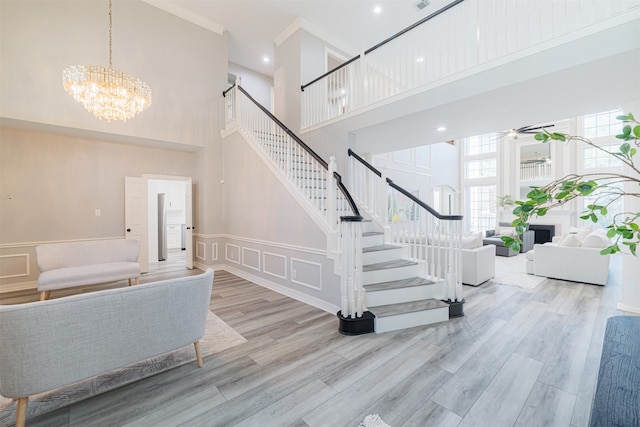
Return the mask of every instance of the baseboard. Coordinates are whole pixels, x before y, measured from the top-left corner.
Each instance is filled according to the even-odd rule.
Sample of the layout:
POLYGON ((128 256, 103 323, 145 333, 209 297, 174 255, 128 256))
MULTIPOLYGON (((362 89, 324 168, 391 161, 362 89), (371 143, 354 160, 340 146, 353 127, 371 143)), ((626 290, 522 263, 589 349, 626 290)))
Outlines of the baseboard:
POLYGON ((264 287, 319 309, 334 315, 341 309, 338 306, 287 287, 270 281, 266 279, 246 272, 240 269, 227 265, 223 265, 221 269, 264 287))
POLYGON ((30 282, 23 282, 11 284, 0 285, 0 294, 20 291, 31 290, 37 289, 37 282, 32 281, 30 282))
POLYGON ((636 314, 640 315, 640 307, 635 307, 627 305, 622 303, 618 303, 616 307, 619 310, 624 312, 636 314))

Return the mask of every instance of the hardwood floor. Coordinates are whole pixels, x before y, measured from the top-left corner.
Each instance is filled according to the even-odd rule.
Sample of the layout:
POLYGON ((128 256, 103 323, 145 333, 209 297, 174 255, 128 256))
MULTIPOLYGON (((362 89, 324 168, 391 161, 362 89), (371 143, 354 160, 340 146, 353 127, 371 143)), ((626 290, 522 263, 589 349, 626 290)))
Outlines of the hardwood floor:
MULTIPOLYGON (((202 369, 191 363, 31 420, 28 426, 357 426, 367 414, 377 413, 390 426, 586 426, 588 422, 597 375, 606 317, 622 314, 615 309, 620 293, 619 266, 614 266, 607 287, 548 280, 531 290, 501 285, 465 286, 465 316, 445 323, 399 331, 351 337, 339 334, 337 317, 256 285, 224 271, 216 272, 210 309, 249 341, 244 344, 206 358, 202 369)), ((180 270, 156 274, 156 278, 199 271, 180 270)))

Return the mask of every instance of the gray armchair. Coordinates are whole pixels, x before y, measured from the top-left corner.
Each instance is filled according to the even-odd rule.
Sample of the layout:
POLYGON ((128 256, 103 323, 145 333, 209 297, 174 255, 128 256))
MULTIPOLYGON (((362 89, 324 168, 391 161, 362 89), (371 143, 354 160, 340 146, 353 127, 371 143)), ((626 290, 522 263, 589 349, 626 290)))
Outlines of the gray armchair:
MULTIPOLYGON (((496 255, 503 256, 513 256, 518 254, 512 248, 505 247, 500 235, 496 233, 496 230, 486 230, 485 237, 483 240, 483 245, 487 245, 491 244, 496 246, 496 255)), ((525 232, 519 236, 522 241, 520 252, 525 253, 532 249, 535 242, 535 230, 525 230, 525 232)), ((501 222, 497 225, 500 227, 512 227, 511 223, 505 222, 501 222)))

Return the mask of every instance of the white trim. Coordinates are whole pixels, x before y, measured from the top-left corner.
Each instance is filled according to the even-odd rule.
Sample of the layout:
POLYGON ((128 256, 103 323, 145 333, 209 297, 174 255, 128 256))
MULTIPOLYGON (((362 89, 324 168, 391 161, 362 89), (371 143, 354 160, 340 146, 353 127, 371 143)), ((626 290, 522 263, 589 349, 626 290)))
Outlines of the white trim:
POLYGON ((287 256, 270 252, 263 251, 263 258, 262 262, 263 268, 263 273, 277 277, 284 280, 288 280, 287 275, 286 277, 287 271, 287 265, 286 267, 287 260, 287 256), (283 270, 285 275, 283 276, 280 275, 266 270, 266 257, 267 255, 275 257, 284 259, 283 263, 283 270))
MULTIPOLYGON (((251 282, 269 289, 322 310, 331 314, 335 314, 341 309, 337 306, 304 293, 298 291, 251 274, 232 266, 224 265, 223 268, 226 271, 251 282)), ((215 286, 215 279, 214 281, 214 288, 215 286)))
POLYGON ((196 252, 195 254, 196 258, 206 261, 206 247, 205 243, 201 242, 196 242, 196 252), (202 255, 201 257, 201 253, 200 248, 202 248, 202 255))
POLYGON ((260 250, 252 249, 253 248, 242 247, 241 250, 242 264, 243 266, 257 271, 261 271, 260 261, 260 250), (250 265, 245 262, 245 251, 257 253, 257 263, 258 263, 257 267, 255 266, 250 265))
POLYGON ((18 254, 0 255, 0 258, 20 257, 24 257, 26 258, 25 265, 25 273, 4 276, 0 276, 0 279, 3 279, 17 277, 21 277, 30 276, 30 255, 27 253, 21 253, 23 254, 18 254))
POLYGON ((141 0, 145 3, 192 23, 217 34, 221 36, 224 34, 225 28, 223 25, 205 18, 200 15, 187 10, 174 3, 168 1, 150 0, 141 0))
POLYGON ((313 289, 318 290, 322 290, 322 264, 318 263, 291 257, 290 263, 290 267, 291 273, 290 272, 291 282, 313 289), (294 268, 294 262, 297 262, 303 264, 313 265, 318 267, 319 286, 315 286, 311 284, 299 281, 294 279, 296 275, 294 268))
POLYGON ((213 243, 211 244, 212 252, 212 261, 217 261, 218 259, 219 254, 218 251, 218 243, 213 243))
POLYGON ((59 243, 80 242, 90 241, 107 240, 123 240, 124 236, 119 237, 108 237, 98 238, 78 239, 60 240, 48 241, 32 242, 12 243, 8 243, 0 244, 0 249, 18 248, 23 247, 34 247, 40 245, 59 243))
POLYGON ((245 242, 285 249, 291 250, 318 255, 325 256, 327 255, 327 249, 316 249, 299 246, 261 240, 241 237, 235 236, 227 236, 226 239, 245 242))
POLYGON ((240 264, 241 250, 240 252, 241 247, 240 246, 228 243, 225 243, 225 261, 230 261, 239 265, 241 265, 240 264), (232 247, 237 249, 237 251, 238 259, 236 260, 229 258, 229 248, 232 247))
POLYGON ((623 303, 618 303, 616 307, 618 310, 631 313, 640 314, 640 307, 634 307, 627 305, 623 303))

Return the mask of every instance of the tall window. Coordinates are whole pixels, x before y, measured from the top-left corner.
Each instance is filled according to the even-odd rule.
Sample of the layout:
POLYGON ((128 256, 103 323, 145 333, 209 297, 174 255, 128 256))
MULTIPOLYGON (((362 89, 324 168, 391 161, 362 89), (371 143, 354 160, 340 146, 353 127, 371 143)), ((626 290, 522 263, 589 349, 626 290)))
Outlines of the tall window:
POLYGON ((614 135, 621 133, 622 127, 622 122, 616 119, 615 117, 623 114, 622 110, 614 110, 610 111, 604 112, 583 116, 583 133, 585 137, 591 139, 591 138, 614 135))
MULTIPOLYGON (((614 155, 605 153, 603 151, 593 147, 584 147, 582 153, 583 169, 589 169, 606 168, 619 167, 622 165, 621 161, 614 155)), ((611 153, 614 152, 619 152, 620 148, 620 144, 612 144, 610 145, 600 146, 605 150, 611 153)))
POLYGON ((469 137, 464 140, 464 148, 465 156, 471 156, 480 154, 491 153, 495 153, 497 150, 497 136, 494 132, 490 134, 487 134, 469 137))
MULTIPOLYGON (((623 202, 622 198, 616 198, 615 194, 622 191, 622 185, 619 183, 611 183, 608 188, 595 190, 595 192, 588 196, 582 197, 583 210, 586 210, 588 205, 595 204, 602 206, 607 206, 608 214, 603 217, 600 215, 601 220, 594 224, 590 220, 586 222, 596 228, 603 228, 610 224, 616 214, 623 212, 623 202)), ((607 182, 603 180, 599 183, 607 182)))
POLYGON ((467 222, 468 226, 471 231, 478 231, 491 229, 495 227, 496 223, 496 200, 497 196, 496 189, 496 185, 484 185, 480 186, 468 186, 466 189, 467 222))
POLYGON ((467 138, 463 140, 463 180, 465 204, 464 208, 465 230, 470 231, 481 231, 494 228, 496 223, 497 169, 497 139, 495 134, 486 134, 467 138))

